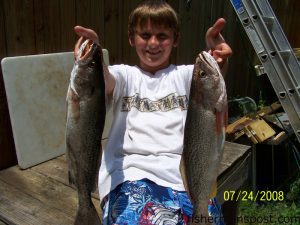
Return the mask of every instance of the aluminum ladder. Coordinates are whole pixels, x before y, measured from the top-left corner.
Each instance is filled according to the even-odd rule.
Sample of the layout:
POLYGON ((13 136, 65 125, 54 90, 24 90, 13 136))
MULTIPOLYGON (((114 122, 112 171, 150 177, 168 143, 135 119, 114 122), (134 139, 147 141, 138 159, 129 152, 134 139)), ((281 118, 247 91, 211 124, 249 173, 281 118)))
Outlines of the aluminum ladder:
POLYGON ((291 125, 299 142, 300 142, 300 65, 277 19, 268 1, 269 0, 230 0, 255 50, 273 87, 284 110, 287 114, 291 125))

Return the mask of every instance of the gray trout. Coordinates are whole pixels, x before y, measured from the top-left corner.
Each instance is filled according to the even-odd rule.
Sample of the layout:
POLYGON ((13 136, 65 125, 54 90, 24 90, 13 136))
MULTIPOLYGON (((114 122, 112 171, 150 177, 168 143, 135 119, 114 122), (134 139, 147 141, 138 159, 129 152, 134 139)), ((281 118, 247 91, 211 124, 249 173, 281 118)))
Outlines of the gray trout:
POLYGON ((91 193, 96 187, 99 167, 102 154, 101 139, 104 126, 106 109, 105 108, 105 87, 103 69, 103 57, 101 47, 89 40, 84 41, 81 37, 76 44, 74 52, 75 58, 73 69, 71 73, 70 83, 67 94, 67 113, 66 136, 67 158, 69 169, 69 182, 77 187, 78 195, 78 209, 74 224, 77 225, 97 225, 101 223, 96 210, 91 199, 91 193))
POLYGON ((207 208, 210 195, 217 180, 219 166, 223 153, 225 138, 225 128, 227 121, 227 98, 225 82, 219 68, 218 64, 210 54, 206 52, 201 52, 197 58, 194 67, 193 76, 191 85, 187 115, 184 134, 184 140, 183 161, 185 169, 185 174, 186 178, 183 176, 187 183, 186 185, 194 207, 194 219, 198 219, 198 221, 193 221, 199 224, 199 218, 203 217, 202 223, 205 224, 205 217, 208 222, 208 212, 207 208))

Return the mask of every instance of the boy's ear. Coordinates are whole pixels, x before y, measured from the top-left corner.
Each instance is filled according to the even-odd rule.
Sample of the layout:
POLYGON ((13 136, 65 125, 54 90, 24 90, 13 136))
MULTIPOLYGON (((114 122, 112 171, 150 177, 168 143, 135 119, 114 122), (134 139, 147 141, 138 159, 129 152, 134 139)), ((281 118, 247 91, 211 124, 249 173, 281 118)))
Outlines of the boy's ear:
POLYGON ((174 35, 174 40, 173 47, 177 47, 179 43, 180 37, 180 33, 179 32, 175 34, 174 35))
POLYGON ((135 36, 128 31, 128 38, 130 46, 133 47, 135 46, 134 37, 135 36))

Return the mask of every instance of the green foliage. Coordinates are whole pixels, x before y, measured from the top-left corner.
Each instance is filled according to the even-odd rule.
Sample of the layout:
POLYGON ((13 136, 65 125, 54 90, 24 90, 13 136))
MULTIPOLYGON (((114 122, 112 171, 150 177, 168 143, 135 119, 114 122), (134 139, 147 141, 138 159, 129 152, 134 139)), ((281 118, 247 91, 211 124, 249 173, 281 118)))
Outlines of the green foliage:
POLYGON ((300 225, 300 208, 294 202, 290 205, 283 202, 275 202, 263 204, 259 205, 254 202, 241 202, 240 206, 238 218, 243 218, 239 220, 238 225, 264 225, 271 224, 278 225, 283 224, 296 225, 300 225))
POLYGON ((289 192, 285 196, 285 201, 262 202, 258 203, 250 201, 246 201, 240 202, 238 216, 238 225, 266 225, 270 224, 277 225, 281 224, 294 225, 300 225, 300 176, 298 176, 296 180, 291 184, 289 192))
POLYGON ((262 95, 262 91, 260 91, 259 99, 257 109, 258 107, 258 111, 259 110, 263 109, 266 105, 266 101, 264 100, 263 99, 262 95))
POLYGON ((298 205, 300 208, 300 174, 297 179, 290 185, 290 190, 288 194, 287 193, 287 197, 289 201, 298 203, 297 207, 298 205))

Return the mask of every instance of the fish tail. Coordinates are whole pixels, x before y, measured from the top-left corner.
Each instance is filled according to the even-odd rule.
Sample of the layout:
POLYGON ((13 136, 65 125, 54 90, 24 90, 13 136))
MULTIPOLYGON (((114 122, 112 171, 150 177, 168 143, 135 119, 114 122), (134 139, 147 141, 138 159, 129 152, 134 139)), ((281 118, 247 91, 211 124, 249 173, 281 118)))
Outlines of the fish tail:
POLYGON ((79 206, 75 220, 74 225, 101 225, 101 221, 99 217, 95 207, 91 201, 91 205, 89 207, 79 206))

